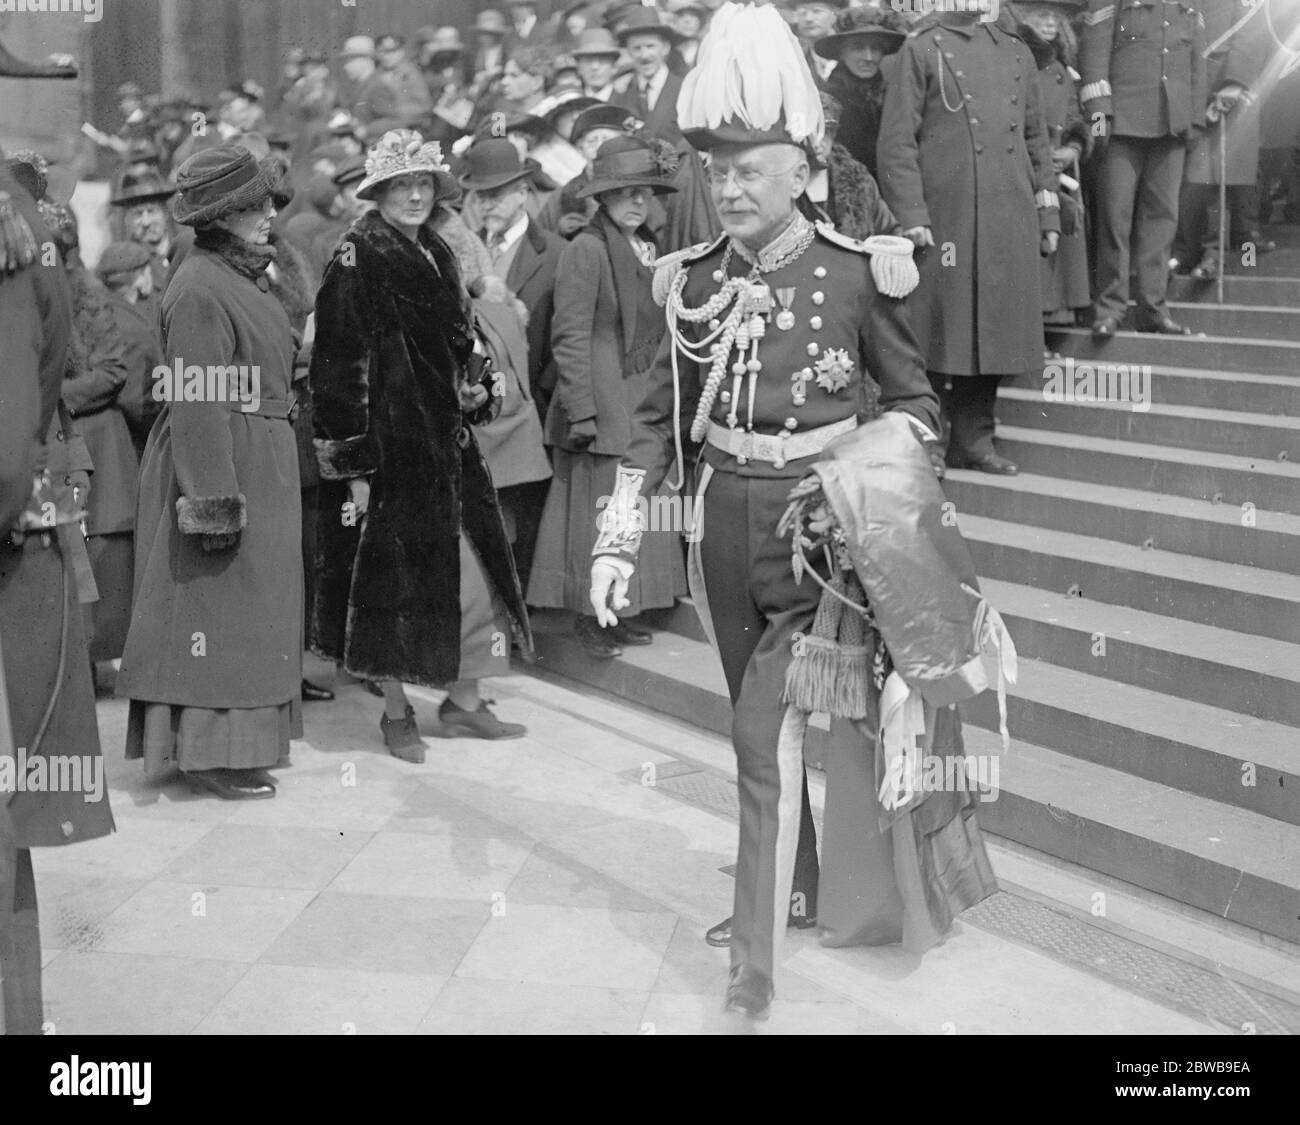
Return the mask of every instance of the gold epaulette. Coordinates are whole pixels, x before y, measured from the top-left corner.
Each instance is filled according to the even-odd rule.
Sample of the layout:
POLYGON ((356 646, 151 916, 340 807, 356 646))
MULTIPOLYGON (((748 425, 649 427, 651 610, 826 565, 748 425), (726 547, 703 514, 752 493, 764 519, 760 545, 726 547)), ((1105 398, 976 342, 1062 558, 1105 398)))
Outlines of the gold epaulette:
POLYGON ((652 293, 656 304, 661 307, 665 305, 669 293, 679 273, 685 265, 705 257, 719 246, 726 237, 725 233, 712 243, 699 243, 681 250, 659 257, 655 262, 652 293))

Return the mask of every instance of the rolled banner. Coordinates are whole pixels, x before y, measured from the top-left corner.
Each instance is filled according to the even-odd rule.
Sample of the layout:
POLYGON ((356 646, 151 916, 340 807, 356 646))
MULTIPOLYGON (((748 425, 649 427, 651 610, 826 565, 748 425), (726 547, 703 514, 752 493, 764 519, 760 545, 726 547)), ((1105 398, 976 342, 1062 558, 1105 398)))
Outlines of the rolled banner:
POLYGON ((888 296, 900 299, 911 293, 919 283, 919 272, 912 258, 914 246, 910 239, 896 236, 876 235, 863 240, 861 246, 871 254, 870 268, 878 290, 888 296))

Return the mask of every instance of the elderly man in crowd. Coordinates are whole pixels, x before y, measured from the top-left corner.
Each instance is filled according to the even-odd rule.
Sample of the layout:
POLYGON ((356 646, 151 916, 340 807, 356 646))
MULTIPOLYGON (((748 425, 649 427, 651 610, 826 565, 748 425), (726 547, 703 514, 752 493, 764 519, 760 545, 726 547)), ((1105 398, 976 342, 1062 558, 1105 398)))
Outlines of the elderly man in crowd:
POLYGON ((620 106, 644 121, 646 135, 664 140, 677 147, 684 140, 677 119, 677 99, 683 81, 669 69, 669 55, 680 38, 677 32, 665 22, 657 9, 637 8, 628 14, 615 35, 633 62, 633 73, 627 88, 610 99, 610 104, 620 106))

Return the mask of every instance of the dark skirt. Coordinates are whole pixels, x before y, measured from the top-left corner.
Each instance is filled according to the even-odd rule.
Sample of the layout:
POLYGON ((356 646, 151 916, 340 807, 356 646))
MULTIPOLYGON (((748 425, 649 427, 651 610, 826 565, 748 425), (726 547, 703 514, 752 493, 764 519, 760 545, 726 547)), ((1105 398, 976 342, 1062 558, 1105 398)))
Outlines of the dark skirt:
POLYGON ((248 769, 272 767, 289 749, 290 740, 303 737, 300 697, 281 705, 246 709, 218 710, 130 699, 125 756, 129 759, 143 758, 146 778, 159 781, 177 769, 187 773, 219 768, 248 769))
POLYGON ((83 607, 89 639, 91 661, 97 662, 111 661, 120 658, 124 648, 131 617, 133 570, 133 535, 129 532, 90 536, 85 543, 98 592, 98 600, 83 607))
POLYGON ((1091 305, 1086 241, 1082 221, 1074 234, 1061 236, 1056 253, 1041 259, 1041 280, 1042 308, 1045 313, 1087 308, 1091 305))
MULTIPOLYGON (((592 552, 598 533, 598 502, 608 500, 614 488, 620 457, 568 451, 556 448, 553 452, 554 474, 544 510, 526 598, 528 604, 541 608, 560 608, 593 616, 589 598, 592 552)), ((682 541, 679 527, 645 531, 628 595, 630 606, 619 614, 629 618, 646 609, 671 607, 687 589, 682 541)), ((646 500, 649 512, 683 511, 680 503, 655 505, 653 497, 646 500)), ((655 496, 672 502, 681 499, 663 486, 655 496)))

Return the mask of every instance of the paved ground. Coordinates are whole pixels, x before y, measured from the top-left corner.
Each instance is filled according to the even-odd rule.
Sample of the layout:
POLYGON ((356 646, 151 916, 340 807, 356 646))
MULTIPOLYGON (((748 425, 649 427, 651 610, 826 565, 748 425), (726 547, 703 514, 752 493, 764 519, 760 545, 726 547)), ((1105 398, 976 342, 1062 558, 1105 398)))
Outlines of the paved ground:
MULTIPOLYGON (((521 674, 493 683, 501 716, 529 724, 529 738, 511 743, 430 740, 427 764, 409 766, 384 753, 377 728, 381 702, 351 686, 333 703, 307 707, 307 741, 294 744, 294 768, 281 774, 276 800, 240 804, 195 797, 180 783, 151 789, 122 757, 125 704, 101 700, 99 712, 119 833, 95 843, 37 852, 48 1019, 59 1033, 387 1032, 690 1033, 743 1030, 719 1013, 727 956, 702 942, 703 930, 729 911, 735 828, 729 817, 643 781, 690 767, 721 780, 730 755, 725 743, 638 711, 521 674)), ((941 947, 916 960, 897 948, 828 950, 808 932, 790 935, 771 1021, 760 1031, 836 1033, 1196 1033, 1237 1030, 1170 993, 1168 1000, 970 918, 941 947)), ((417 716, 432 718, 439 696, 415 694, 417 716)), ((1294 963, 1265 950, 1266 968, 1287 977, 1294 963)), ((1028 861, 998 850, 994 866, 1024 871, 1028 861)), ((1062 900, 1089 888, 1056 889, 1062 900)))

